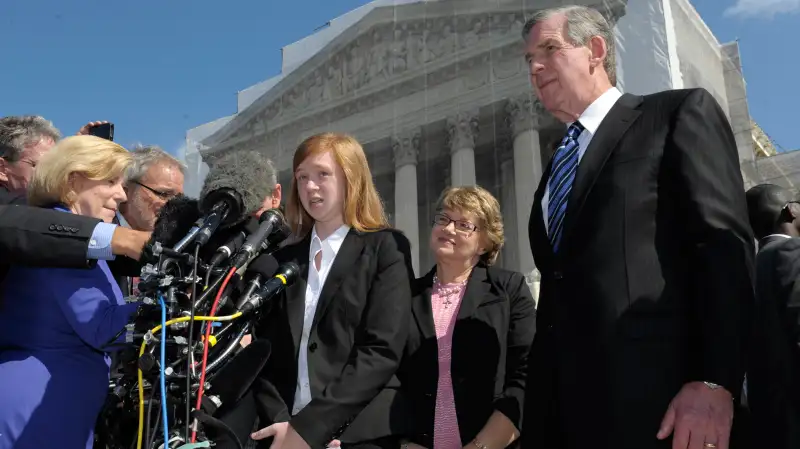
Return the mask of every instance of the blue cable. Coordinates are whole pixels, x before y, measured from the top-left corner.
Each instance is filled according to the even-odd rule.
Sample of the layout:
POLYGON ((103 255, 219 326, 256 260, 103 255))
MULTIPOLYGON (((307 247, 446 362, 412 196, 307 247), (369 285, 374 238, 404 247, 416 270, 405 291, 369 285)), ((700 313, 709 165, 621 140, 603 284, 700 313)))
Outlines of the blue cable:
POLYGON ((162 408, 164 435, 164 448, 168 448, 169 437, 166 396, 165 369, 166 365, 165 361, 166 357, 166 307, 163 296, 159 296, 159 301, 161 308, 161 324, 160 359, 160 384, 162 408))

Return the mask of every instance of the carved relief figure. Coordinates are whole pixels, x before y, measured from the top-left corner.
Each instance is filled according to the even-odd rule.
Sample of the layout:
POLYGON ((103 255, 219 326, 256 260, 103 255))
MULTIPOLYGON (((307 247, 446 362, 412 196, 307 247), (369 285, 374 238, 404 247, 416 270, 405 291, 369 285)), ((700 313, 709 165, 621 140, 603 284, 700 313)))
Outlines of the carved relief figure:
POLYGON ((451 24, 444 24, 441 34, 435 47, 434 51, 438 57, 442 57, 455 51, 456 47, 456 34, 452 30, 451 24))
POLYGON ((313 79, 314 79, 313 84, 309 87, 308 94, 307 102, 310 104, 319 103, 323 98, 323 92, 324 88, 323 83, 322 76, 321 72, 318 70, 314 72, 313 79))
POLYGON ((472 28, 463 33, 461 41, 462 41, 462 48, 470 48, 475 46, 479 43, 481 39, 482 25, 482 19, 478 19, 473 23, 472 28))
POLYGON ((352 44, 349 50, 349 58, 346 64, 347 70, 347 76, 344 89, 345 92, 351 92, 361 86, 363 75, 365 61, 361 53, 360 43, 357 41, 352 44))
POLYGON ((379 30, 375 30, 373 33, 373 41, 370 48, 369 65, 369 83, 386 79, 388 75, 388 65, 387 60, 388 48, 386 43, 385 43, 379 30))
POLYGON ((423 50, 424 46, 423 35, 412 29, 408 31, 406 42, 407 40, 407 68, 412 69, 423 64, 424 60, 422 58, 423 50))
POLYGON ((401 29, 395 29, 394 34, 392 64, 393 73, 395 74, 403 72, 407 67, 407 51, 406 42, 402 34, 403 34, 401 29))
POLYGON ((420 60, 424 63, 430 62, 436 57, 429 47, 430 37, 430 31, 428 27, 426 27, 423 32, 420 39, 421 43, 421 53, 420 60))
POLYGON ((326 101, 338 97, 342 95, 343 91, 343 87, 342 85, 343 81, 342 62, 340 56, 336 55, 331 61, 327 69, 327 77, 324 88, 323 97, 326 101))

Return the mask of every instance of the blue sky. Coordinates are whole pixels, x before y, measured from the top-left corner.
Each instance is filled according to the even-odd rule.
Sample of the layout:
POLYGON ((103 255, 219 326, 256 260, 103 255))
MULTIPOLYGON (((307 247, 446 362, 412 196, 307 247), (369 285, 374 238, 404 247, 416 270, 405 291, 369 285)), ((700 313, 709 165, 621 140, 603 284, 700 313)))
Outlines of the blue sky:
MULTIPOLYGON (((66 134, 71 134, 89 120, 110 120, 116 124, 116 140, 124 145, 140 142, 159 145, 173 152, 181 146, 187 129, 235 112, 236 92, 279 73, 281 58, 280 48, 307 35, 330 20, 367 2, 363 0, 137 0, 132 2, 88 0, 5 0, 0 25, 0 47, 4 63, 0 75, 0 116, 35 113, 51 119, 66 134)), ((695 7, 721 42, 739 38, 751 114, 783 149, 800 149, 800 134, 795 131, 797 84, 800 63, 792 50, 800 39, 800 0, 692 0, 695 7)))

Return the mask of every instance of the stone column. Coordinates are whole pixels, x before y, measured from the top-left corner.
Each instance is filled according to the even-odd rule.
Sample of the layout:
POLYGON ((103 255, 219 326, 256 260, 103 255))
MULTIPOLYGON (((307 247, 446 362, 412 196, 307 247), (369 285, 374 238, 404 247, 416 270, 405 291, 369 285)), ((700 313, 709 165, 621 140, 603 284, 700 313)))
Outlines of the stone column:
POLYGON ((451 186, 468 186, 476 184, 475 163, 475 142, 478 131, 478 109, 461 112, 447 119, 447 128, 449 136, 449 144, 451 152, 451 186))
POLYGON ((397 134, 394 138, 392 145, 394 160, 396 169, 395 176, 395 227, 404 232, 411 245, 412 261, 415 274, 419 275, 419 231, 418 208, 417 179, 417 161, 421 137, 421 128, 417 128, 397 134))
POLYGON ((517 241, 518 237, 516 218, 516 200, 514 178, 514 160, 509 157, 502 160, 500 164, 500 176, 501 184, 499 190, 501 194, 499 199, 504 221, 504 229, 507 244, 503 248, 501 252, 501 256, 503 260, 503 268, 516 271, 519 267, 518 255, 520 251, 530 251, 525 248, 521 248, 517 241))
POLYGON ((527 278, 534 294, 534 299, 538 301, 538 287, 539 277, 530 248, 530 244, 528 231, 530 215, 536 190, 539 184, 542 174, 541 152, 539 135, 540 113, 541 108, 537 108, 531 95, 522 95, 510 99, 507 106, 507 110, 513 135, 513 151, 516 206, 516 221, 519 269, 527 278))

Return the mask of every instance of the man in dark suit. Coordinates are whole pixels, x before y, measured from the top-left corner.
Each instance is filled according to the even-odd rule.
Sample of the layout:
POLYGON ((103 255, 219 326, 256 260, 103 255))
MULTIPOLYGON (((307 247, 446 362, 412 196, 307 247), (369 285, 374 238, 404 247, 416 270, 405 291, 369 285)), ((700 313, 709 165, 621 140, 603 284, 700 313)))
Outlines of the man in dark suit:
POLYGON ((759 241, 759 251, 756 258, 756 306, 754 314, 754 328, 751 354, 748 366, 747 398, 753 421, 753 447, 763 447, 785 449, 800 447, 800 255, 800 204, 787 189, 771 184, 761 184, 746 192, 751 225, 759 241))
POLYGON ((614 34, 604 16, 590 8, 574 6, 539 12, 524 27, 526 58, 535 92, 546 109, 570 127, 542 178, 534 200, 529 226, 531 247, 542 278, 536 337, 531 350, 522 445, 528 448, 611 448, 618 449, 681 448, 728 448, 734 404, 743 383, 745 349, 753 292, 751 276, 754 250, 734 136, 724 114, 712 96, 703 89, 666 91, 647 96, 623 95, 616 88, 614 34))
MULTIPOLYGON (((0 118, 0 280, 5 272, 3 265, 16 264, 71 268, 89 266, 92 260, 112 260, 116 254, 137 258, 151 234, 120 229, 113 225, 101 223, 98 219, 46 209, 25 207, 27 184, 40 157, 54 145, 60 134, 49 121, 37 116, 16 116, 0 118)), ((80 130, 79 134, 87 134, 91 123, 80 130)))

